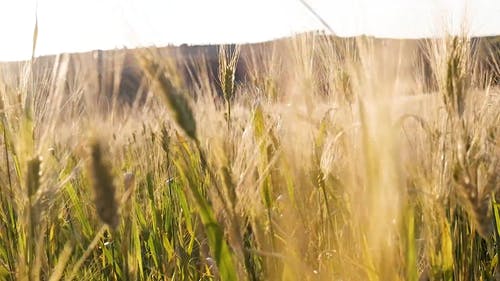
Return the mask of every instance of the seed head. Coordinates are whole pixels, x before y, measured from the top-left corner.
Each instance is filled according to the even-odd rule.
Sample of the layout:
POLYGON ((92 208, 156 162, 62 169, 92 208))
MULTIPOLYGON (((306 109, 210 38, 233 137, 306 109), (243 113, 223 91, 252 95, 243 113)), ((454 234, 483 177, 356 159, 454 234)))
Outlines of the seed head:
POLYGON ((193 112, 188 101, 186 96, 175 87, 167 75, 163 67, 151 58, 144 55, 141 59, 141 64, 148 77, 150 78, 158 93, 162 94, 163 99, 165 100, 169 108, 173 113, 177 124, 181 127, 188 137, 194 140, 197 140, 196 131, 196 123, 193 112))
POLYGON ((109 165, 104 160, 102 149, 100 144, 97 140, 92 140, 90 146, 91 153, 88 167, 91 183, 94 193, 94 202, 98 215, 101 220, 112 228, 116 228, 119 220, 117 203, 115 197, 115 187, 113 181, 113 177, 111 173, 109 165))

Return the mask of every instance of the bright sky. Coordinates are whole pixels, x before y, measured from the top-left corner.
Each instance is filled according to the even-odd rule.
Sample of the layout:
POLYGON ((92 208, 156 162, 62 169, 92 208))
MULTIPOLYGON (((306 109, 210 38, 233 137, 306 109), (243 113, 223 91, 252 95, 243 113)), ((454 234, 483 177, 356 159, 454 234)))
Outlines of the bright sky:
MULTIPOLYGON (((0 61, 28 59, 31 55, 36 10, 38 15, 38 36, 36 55, 54 54, 64 52, 76 52, 127 46, 180 44, 235 43, 258 42, 310 30, 325 29, 318 20, 297 0, 38 0, 38 11, 36 0, 0 0, 0 61)), ((470 33, 476 36, 500 34, 500 0, 305 0, 329 25, 338 36, 351 36, 365 34, 381 37, 412 38, 440 36, 445 29, 457 33, 465 19, 470 33)))

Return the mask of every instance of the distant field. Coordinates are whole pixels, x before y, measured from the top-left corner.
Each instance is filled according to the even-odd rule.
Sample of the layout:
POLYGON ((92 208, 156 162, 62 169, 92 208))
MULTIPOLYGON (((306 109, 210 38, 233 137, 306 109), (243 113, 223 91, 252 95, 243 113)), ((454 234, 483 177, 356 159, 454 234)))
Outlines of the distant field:
POLYGON ((498 202, 500 198, 500 46, 497 38, 450 37, 438 40, 391 40, 362 37, 345 39, 310 33, 291 38, 245 46, 207 46, 111 51, 38 58, 34 61, 0 64, 0 280, 425 280, 500 280, 500 219, 498 202))

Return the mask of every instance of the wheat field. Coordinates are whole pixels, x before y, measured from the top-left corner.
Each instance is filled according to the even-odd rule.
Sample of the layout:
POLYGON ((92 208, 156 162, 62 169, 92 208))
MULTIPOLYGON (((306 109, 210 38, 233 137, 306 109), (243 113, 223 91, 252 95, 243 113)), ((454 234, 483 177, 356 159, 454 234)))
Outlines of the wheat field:
POLYGON ((345 41, 310 35, 283 41, 270 51, 241 53, 239 48, 220 47, 217 82, 212 81, 200 61, 191 73, 200 83, 188 86, 173 62, 149 48, 137 52, 137 60, 148 83, 147 91, 132 103, 120 102, 119 97, 98 90, 84 61, 71 69, 67 54, 58 56, 55 64, 43 71, 33 71, 37 59, 11 67, 0 67, 0 280, 440 280, 500 280, 500 212, 500 90, 494 82, 499 73, 498 48, 482 54, 474 51, 467 36, 428 40, 416 47, 397 43, 380 45, 365 37, 345 41), (239 59, 244 55, 249 63, 249 78, 242 82, 235 79, 239 59), (431 71, 426 71, 415 48, 422 49, 431 71), (482 68, 481 60, 496 67, 482 68))

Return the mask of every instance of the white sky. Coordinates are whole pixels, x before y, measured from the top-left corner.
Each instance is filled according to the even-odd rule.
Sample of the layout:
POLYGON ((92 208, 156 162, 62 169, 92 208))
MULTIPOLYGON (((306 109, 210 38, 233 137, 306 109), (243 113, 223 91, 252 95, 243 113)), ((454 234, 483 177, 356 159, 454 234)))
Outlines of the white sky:
MULTIPOLYGON (((263 41, 304 31, 324 29, 318 20, 297 0, 38 0, 38 38, 36 55, 53 54, 63 52, 76 52, 127 46, 176 44, 239 43, 263 41)), ((381 37, 412 38, 438 36, 446 29, 456 33, 465 19, 470 33, 475 36, 500 34, 500 0, 308 0, 309 5, 328 22, 338 36, 351 36, 365 34, 381 37)), ((35 22, 36 0, 0 0, 0 61, 26 59, 31 56, 32 41, 35 22)))

